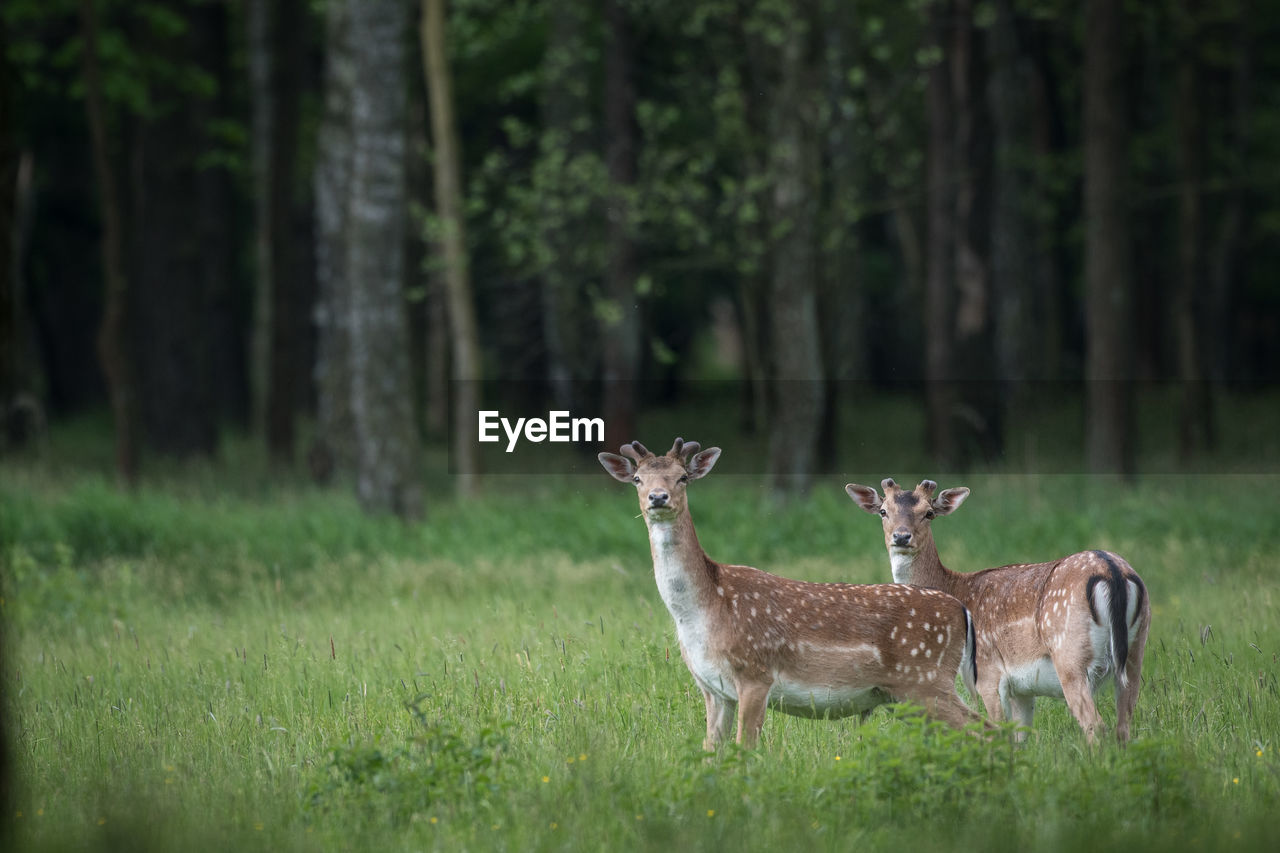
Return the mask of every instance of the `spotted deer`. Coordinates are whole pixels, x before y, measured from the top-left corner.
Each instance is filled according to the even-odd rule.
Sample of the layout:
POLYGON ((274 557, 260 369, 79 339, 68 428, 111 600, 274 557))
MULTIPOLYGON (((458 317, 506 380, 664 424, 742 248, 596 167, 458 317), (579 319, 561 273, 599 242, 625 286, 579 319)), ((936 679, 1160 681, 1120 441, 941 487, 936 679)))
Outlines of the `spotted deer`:
POLYGON ((703 695, 706 714, 706 749, 713 749, 728 737, 737 713, 737 742, 747 747, 756 744, 768 706, 791 715, 814 718, 865 715, 882 703, 909 700, 920 705, 925 713, 956 727, 981 719, 957 697, 955 679, 958 670, 968 686, 975 681, 973 623, 966 608, 950 595, 899 584, 867 585, 804 582, 776 576, 751 567, 716 563, 699 546, 687 500, 687 485, 710 473, 722 450, 676 439, 669 453, 656 456, 637 441, 621 448, 622 455, 599 453, 600 464, 617 480, 636 485, 642 515, 647 525, 657 588, 675 623, 682 657, 703 695))
POLYGON ((970 493, 967 488, 950 488, 933 497, 938 484, 925 479, 912 491, 903 490, 891 479, 883 480, 884 499, 873 488, 850 483, 845 489, 857 505, 881 518, 894 581, 942 590, 956 597, 970 609, 977 625, 977 690, 992 720, 1011 719, 1030 728, 1036 696, 1063 697, 1091 744, 1104 724, 1094 700, 1099 687, 1114 677, 1117 706, 1116 738, 1123 744, 1129 739, 1131 717, 1138 697, 1143 656, 1150 620, 1150 607, 1143 582, 1126 561, 1115 554, 1100 550, 1080 552, 1051 562, 1002 566, 972 573, 954 573, 941 563, 931 530, 932 519, 954 512, 970 493))

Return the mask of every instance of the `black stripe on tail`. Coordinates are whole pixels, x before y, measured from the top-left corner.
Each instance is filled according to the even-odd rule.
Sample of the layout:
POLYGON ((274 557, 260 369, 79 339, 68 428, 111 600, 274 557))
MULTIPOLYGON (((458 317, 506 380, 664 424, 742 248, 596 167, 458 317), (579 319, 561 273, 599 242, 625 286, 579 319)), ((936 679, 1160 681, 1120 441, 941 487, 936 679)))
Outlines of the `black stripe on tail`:
POLYGON ((966 606, 964 610, 966 621, 966 644, 965 649, 969 658, 969 670, 968 674, 971 680, 966 686, 970 692, 976 694, 976 686, 978 677, 976 649, 976 636, 974 622, 970 612, 966 606))
MULTIPOLYGON (((1108 583, 1110 594, 1110 615, 1113 653, 1117 683, 1123 683, 1128 654, 1128 629, 1126 617, 1128 596, 1126 579, 1111 554, 1101 550, 1096 550, 1092 553, 1105 563, 1108 569, 1108 575, 1097 574, 1089 579, 1086 591, 1091 615, 1094 623, 1103 625, 1096 610, 1093 592, 1096 584, 1104 581, 1108 583)), ((1135 609, 1135 618, 1140 609, 1142 596, 1145 592, 1144 587, 1139 583, 1139 607, 1135 609)))

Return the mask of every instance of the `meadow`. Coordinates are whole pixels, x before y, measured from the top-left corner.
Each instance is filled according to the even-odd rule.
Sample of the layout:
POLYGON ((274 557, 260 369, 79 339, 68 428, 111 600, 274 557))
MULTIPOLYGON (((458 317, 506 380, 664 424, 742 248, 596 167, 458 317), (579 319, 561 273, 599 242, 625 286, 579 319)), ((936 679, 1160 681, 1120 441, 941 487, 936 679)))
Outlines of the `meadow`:
MULTIPOLYGON (((3 820, 14 850, 619 850, 715 849, 1272 850, 1280 782, 1280 584, 1272 558, 1280 545, 1274 474, 1150 475, 1131 485, 1079 475, 974 474, 963 479, 974 492, 961 511, 934 526, 943 560, 961 571, 1101 547, 1124 554, 1145 579, 1155 608, 1132 744, 1088 747, 1062 702, 1039 700, 1035 736, 1019 747, 1003 736, 985 742, 926 723, 907 709, 878 709, 865 724, 768 716, 759 750, 702 753, 703 704, 675 647, 671 621, 657 594, 635 495, 598 469, 569 476, 487 477, 475 502, 434 497, 421 524, 365 517, 343 489, 321 490, 257 463, 154 470, 136 494, 125 495, 72 451, 80 437, 68 433, 44 458, 0 467, 0 609, 4 624, 3 714, 14 759, 14 800, 3 820)), ((844 482, 931 475, 923 470, 859 471, 819 480, 807 501, 780 509, 764 501, 761 478, 725 467, 689 490, 698 535, 711 556, 810 580, 885 581, 889 570, 878 525, 843 495, 844 482)), ((1100 704, 1114 721, 1110 691, 1100 704)))

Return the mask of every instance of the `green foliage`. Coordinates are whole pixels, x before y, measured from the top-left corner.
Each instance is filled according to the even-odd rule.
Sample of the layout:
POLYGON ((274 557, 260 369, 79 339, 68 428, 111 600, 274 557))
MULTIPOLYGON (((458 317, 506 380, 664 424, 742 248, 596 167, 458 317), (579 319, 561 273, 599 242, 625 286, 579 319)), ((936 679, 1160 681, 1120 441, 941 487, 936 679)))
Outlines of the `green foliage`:
MULTIPOLYGON (((945 561, 960 570, 1105 546, 1126 555, 1147 580, 1154 612, 1132 745, 1088 747, 1062 702, 1040 701, 1034 734, 1025 744, 945 730, 906 709, 880 709, 867 720, 810 721, 769 713, 760 748, 702 753, 703 709, 658 596, 634 494, 603 475, 491 478, 481 499, 464 505, 438 500, 420 525, 365 517, 343 491, 316 491, 282 474, 260 475, 230 448, 236 466, 161 470, 131 496, 72 466, 6 462, 0 478, 0 616, 6 628, 3 682, 16 765, 13 830, 18 849, 272 850, 585 849, 1075 850, 1268 849, 1280 787, 1280 590, 1272 566, 1280 531, 1260 499, 1276 490, 1275 476, 1250 475, 1155 476, 1132 488, 1082 476, 971 475, 969 502, 934 528, 945 561)), ((903 458, 820 482, 813 497, 785 510, 769 506, 749 465, 754 447, 731 436, 720 468, 691 493, 700 538, 711 555, 810 580, 885 581, 889 572, 878 524, 844 497, 842 483, 891 475, 906 483, 926 473, 903 458)), ((644 433, 673 433, 677 414, 655 412, 644 433)), ((1115 719, 1109 692, 1103 693, 1103 716, 1115 719)))
POLYGON ((483 725, 471 739, 454 730, 450 721, 428 719, 419 698, 408 707, 421 729, 405 743, 383 748, 375 744, 354 744, 334 749, 325 780, 314 785, 308 806, 321 812, 358 807, 383 816, 393 825, 423 819, 431 808, 444 804, 472 804, 501 794, 499 780, 502 758, 510 746, 504 732, 512 726, 509 722, 483 725))

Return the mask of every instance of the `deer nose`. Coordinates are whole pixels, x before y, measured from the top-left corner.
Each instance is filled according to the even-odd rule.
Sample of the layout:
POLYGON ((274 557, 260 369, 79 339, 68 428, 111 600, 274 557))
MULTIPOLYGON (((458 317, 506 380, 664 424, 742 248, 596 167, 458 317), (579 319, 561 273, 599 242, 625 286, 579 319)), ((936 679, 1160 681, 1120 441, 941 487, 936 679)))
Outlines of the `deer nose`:
POLYGON ((912 537, 911 532, 893 532, 893 546, 904 547, 909 545, 912 537))
POLYGON ((649 493, 649 502, 651 507, 659 508, 666 506, 669 498, 668 492, 661 490, 656 490, 649 493))

